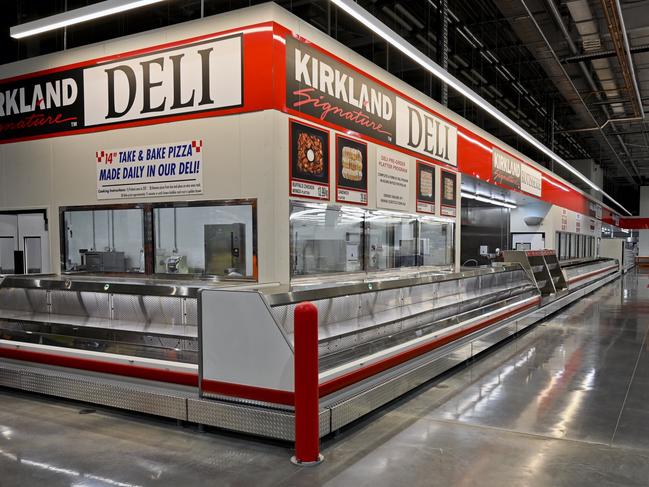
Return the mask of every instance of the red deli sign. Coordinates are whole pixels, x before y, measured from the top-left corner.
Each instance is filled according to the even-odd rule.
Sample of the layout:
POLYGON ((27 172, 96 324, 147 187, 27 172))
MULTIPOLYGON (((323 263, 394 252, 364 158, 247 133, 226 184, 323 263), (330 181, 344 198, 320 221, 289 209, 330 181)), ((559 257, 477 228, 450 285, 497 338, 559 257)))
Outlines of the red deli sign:
MULTIPOLYGON (((384 83, 356 69, 352 65, 312 44, 300 40, 287 29, 272 21, 253 25, 28 74, 18 76, 0 81, 0 143, 67 135, 269 109, 276 109, 395 148, 432 162, 456 165, 461 172, 495 184, 492 169, 493 144, 463 127, 459 127, 384 83)), ((544 174, 541 188, 535 188, 539 179, 535 177, 533 195, 541 192, 545 201, 588 215, 588 199, 549 174, 544 174)))
MULTIPOLYGON (((259 103, 261 97, 265 103, 272 99, 271 85, 272 67, 272 23, 216 34, 208 35, 72 65, 20 76, 0 81, 0 143, 150 124, 262 109, 267 107, 259 103), (252 75, 253 66, 244 60, 244 50, 250 59, 266 59, 267 68, 252 75)), ((255 68, 261 67, 258 61, 255 68)))
POLYGON ((457 128, 443 119, 411 103, 391 90, 309 44, 299 41, 289 34, 286 38, 286 105, 290 109, 375 139, 387 144, 410 150, 444 163, 457 166, 457 128))

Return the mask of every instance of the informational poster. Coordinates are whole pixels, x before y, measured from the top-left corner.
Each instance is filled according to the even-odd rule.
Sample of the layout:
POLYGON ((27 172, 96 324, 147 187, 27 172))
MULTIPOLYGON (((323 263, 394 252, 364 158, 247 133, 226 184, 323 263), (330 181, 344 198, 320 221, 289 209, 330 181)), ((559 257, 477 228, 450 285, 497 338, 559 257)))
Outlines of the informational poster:
POLYGON ((567 231, 568 223, 568 218, 567 209, 562 208, 561 215, 561 230, 563 231, 567 231))
POLYGON ((442 170, 441 173, 441 208, 440 213, 444 216, 455 217, 457 213, 457 175, 453 172, 442 170))
POLYGON ((581 227, 582 215, 578 213, 576 213, 575 218, 575 229, 576 233, 581 233, 581 227))
POLYGON ((99 200, 201 194, 203 190, 202 183, 202 164, 203 142, 201 139, 181 142, 116 149, 102 149, 95 152, 97 196, 99 200))
POLYGON ((367 191, 368 181, 368 175, 367 144, 353 139, 337 135, 336 138, 336 201, 343 203, 351 203, 367 205, 368 201, 368 195, 367 191))
POLYGON ((435 213, 436 194, 436 167, 419 160, 417 162, 417 211, 419 212, 433 214, 435 213))
POLYGON ((377 166, 377 178, 376 182, 377 192, 377 199, 376 206, 379 208, 401 210, 406 210, 409 206, 410 178, 409 163, 409 157, 394 151, 378 148, 376 162, 377 166))
POLYGON ((290 126, 290 194, 292 196, 323 200, 329 200, 330 195, 329 174, 330 159, 329 154, 329 132, 291 119, 290 126))

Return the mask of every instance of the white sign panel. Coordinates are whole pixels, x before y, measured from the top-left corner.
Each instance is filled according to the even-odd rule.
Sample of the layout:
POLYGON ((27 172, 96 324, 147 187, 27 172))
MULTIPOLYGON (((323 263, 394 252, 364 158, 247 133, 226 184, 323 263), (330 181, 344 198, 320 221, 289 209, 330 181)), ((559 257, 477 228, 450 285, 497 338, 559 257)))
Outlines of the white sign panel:
POLYGON ((100 150, 96 152, 97 199, 114 199, 169 196, 199 194, 203 192, 202 183, 202 162, 203 140, 195 140, 183 142, 117 149, 100 150))
POLYGON ((83 71, 85 126, 136 120, 238 106, 242 104, 242 36, 217 39, 175 49, 99 65, 83 71))
POLYGON ((400 146, 417 152, 433 159, 457 166, 457 128, 432 114, 417 107, 398 97, 396 97, 396 143, 400 146))
POLYGON ((542 173, 539 171, 531 167, 521 163, 521 170, 520 189, 530 194, 541 197, 542 193, 542 173))
POLYGON ((376 206, 380 208, 400 210, 406 210, 409 206, 410 182, 410 161, 408 157, 404 155, 394 151, 379 148, 377 151, 377 178, 376 182, 377 194, 377 201, 376 206))

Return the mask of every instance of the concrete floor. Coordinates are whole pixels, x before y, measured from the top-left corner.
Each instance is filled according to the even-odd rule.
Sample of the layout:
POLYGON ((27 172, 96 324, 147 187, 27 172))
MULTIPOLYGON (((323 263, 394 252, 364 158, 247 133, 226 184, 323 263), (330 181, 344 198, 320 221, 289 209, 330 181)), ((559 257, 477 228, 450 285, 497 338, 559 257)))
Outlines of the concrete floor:
POLYGON ((284 485, 396 486, 566 486, 649 485, 649 354, 647 335, 649 328, 649 276, 632 273, 622 280, 615 281, 528 332, 449 376, 420 389, 323 443, 324 463, 316 468, 297 468, 290 463, 291 447, 217 432, 202 433, 164 421, 101 409, 84 415, 83 405, 0 389, 0 486, 107 486, 284 485))

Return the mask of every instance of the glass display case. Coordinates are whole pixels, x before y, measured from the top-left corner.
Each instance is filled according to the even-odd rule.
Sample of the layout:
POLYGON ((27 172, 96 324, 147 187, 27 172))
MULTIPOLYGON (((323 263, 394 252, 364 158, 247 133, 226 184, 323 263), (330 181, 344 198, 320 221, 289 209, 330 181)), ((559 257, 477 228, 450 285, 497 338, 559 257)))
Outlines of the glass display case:
POLYGON ((299 202, 293 201, 290 210, 291 262, 291 277, 322 275, 337 273, 364 273, 383 272, 398 269, 411 269, 414 273, 426 268, 442 271, 452 271, 454 262, 454 224, 449 220, 435 217, 378 210, 368 210, 355 207, 299 202))
POLYGON ((356 272, 363 269, 363 237, 365 216, 364 211, 353 208, 345 208, 323 205, 306 205, 295 203, 291 205, 290 225, 291 239, 291 275, 308 275, 341 272, 356 272))
POLYGON ((593 258, 598 256, 598 238, 588 235, 565 232, 556 232, 556 240, 557 254, 560 261, 583 258, 593 258))

